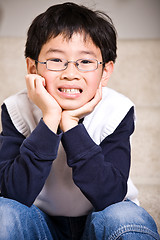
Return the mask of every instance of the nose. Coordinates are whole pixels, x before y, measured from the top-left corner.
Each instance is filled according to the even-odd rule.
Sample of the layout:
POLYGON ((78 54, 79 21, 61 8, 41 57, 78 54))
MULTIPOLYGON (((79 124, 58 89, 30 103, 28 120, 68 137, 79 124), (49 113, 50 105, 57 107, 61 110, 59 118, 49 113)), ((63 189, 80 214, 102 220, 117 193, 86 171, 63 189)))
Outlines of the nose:
POLYGON ((76 63, 75 61, 68 61, 67 66, 67 68, 66 69, 62 71, 61 78, 64 79, 72 80, 75 79, 79 79, 80 77, 80 73, 77 68, 76 63))

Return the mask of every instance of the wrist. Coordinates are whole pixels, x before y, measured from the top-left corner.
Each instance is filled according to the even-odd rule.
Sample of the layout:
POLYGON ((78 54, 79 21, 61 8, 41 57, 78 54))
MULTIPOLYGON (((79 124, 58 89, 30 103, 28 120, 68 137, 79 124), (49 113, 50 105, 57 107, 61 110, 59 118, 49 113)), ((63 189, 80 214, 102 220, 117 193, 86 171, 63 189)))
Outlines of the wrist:
POLYGON ((78 123, 79 119, 75 117, 71 116, 70 116, 64 111, 62 114, 62 115, 60 123, 60 127, 63 132, 65 132, 73 128, 78 125, 78 123))
POLYGON ((55 133, 57 133, 57 130, 60 122, 61 116, 61 114, 56 113, 58 112, 54 112, 52 113, 47 113, 43 115, 43 119, 44 123, 48 126, 49 129, 55 133))

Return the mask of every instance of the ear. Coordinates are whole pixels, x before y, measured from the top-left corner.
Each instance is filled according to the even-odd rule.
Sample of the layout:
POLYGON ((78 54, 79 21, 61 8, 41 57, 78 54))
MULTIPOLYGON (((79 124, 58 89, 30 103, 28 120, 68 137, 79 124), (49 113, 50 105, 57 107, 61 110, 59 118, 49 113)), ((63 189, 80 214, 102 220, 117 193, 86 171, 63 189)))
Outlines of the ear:
POLYGON ((27 70, 28 74, 37 74, 37 68, 35 62, 36 61, 28 57, 26 58, 27 70))
POLYGON ((102 86, 103 87, 105 87, 107 84, 110 77, 112 73, 114 68, 114 64, 113 61, 109 61, 111 62, 106 63, 104 68, 103 71, 101 80, 102 86))

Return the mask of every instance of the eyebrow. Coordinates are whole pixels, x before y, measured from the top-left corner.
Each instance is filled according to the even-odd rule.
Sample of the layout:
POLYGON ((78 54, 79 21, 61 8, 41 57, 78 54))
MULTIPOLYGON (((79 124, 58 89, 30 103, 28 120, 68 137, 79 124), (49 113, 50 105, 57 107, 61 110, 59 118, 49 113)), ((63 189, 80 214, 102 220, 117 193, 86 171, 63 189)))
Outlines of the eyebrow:
POLYGON ((64 53, 62 50, 58 49, 56 49, 50 48, 46 53, 46 54, 53 53, 64 53))
POLYGON ((95 57, 97 57, 95 53, 92 51, 80 51, 80 54, 84 54, 93 55, 95 57))
MULTIPOLYGON (((64 55, 65 52, 63 50, 50 48, 46 53, 46 54, 55 53, 63 53, 64 55)), ((97 58, 96 54, 92 51, 83 50, 78 52, 80 54, 85 54, 95 56, 93 57, 97 58)))

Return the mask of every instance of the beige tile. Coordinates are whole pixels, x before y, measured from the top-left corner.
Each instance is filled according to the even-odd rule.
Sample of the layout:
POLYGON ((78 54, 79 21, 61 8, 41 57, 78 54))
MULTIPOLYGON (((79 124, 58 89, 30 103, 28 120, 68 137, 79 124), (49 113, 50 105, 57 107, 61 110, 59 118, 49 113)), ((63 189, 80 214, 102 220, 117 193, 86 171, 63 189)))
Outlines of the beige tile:
POLYGON ((160 200, 160 185, 139 184, 137 186, 139 190, 139 198, 140 204, 143 208, 147 210, 147 211, 154 219, 157 225, 159 233, 160 233, 160 206, 159 208, 160 200))
POLYGON ((24 54, 24 46, 25 42, 23 38, 0 38, 0 51, 1 55, 0 68, 0 104, 7 97, 11 95, 24 88, 25 86, 25 78, 24 78, 26 71, 25 61, 24 54))
POLYGON ((132 99, 136 105, 141 106, 146 106, 150 105, 155 106, 160 105, 160 45, 160 40, 154 41, 149 40, 143 41, 123 41, 119 41, 117 64, 115 64, 115 69, 111 78, 108 85, 121 92, 132 99))
POLYGON ((133 134, 132 141, 132 174, 135 181, 139 183, 149 183, 151 182, 155 184, 160 183, 160 107, 154 107, 156 108, 150 107, 140 107, 142 108, 137 108, 137 121, 135 133, 133 134))

